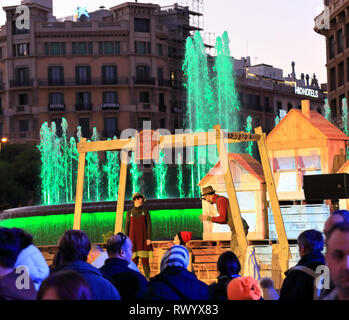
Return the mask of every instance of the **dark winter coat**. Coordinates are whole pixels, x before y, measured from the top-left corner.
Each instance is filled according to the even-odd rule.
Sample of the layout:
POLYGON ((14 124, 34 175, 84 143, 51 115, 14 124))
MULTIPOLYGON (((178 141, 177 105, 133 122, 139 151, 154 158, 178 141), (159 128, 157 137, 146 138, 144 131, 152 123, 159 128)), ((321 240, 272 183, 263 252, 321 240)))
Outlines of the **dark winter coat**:
MULTIPOLYGON (((286 277, 283 283, 280 293, 280 300, 313 300, 314 292, 314 278, 304 272, 300 270, 292 270, 292 268, 285 272, 286 277)), ((298 266, 305 266, 315 271, 317 267, 321 265, 325 265, 325 259, 322 253, 318 251, 314 251, 301 258, 297 265, 298 266)))
POLYGON ((99 269, 102 273, 104 277, 108 279, 112 282, 119 292, 123 300, 141 299, 145 291, 148 282, 144 276, 140 273, 133 270, 128 267, 128 262, 122 259, 116 258, 110 258, 106 260, 104 265, 99 269))
POLYGON ((190 272, 188 270, 181 267, 168 267, 149 281, 144 297, 145 300, 209 300, 208 286, 203 282, 199 280, 190 272))
POLYGON ((220 275, 217 279, 217 283, 212 283, 214 284, 209 285, 209 290, 210 296, 212 300, 227 300, 227 287, 230 281, 231 280, 235 278, 240 277, 240 275, 234 275, 230 276, 226 275, 220 275))
POLYGON ((91 290, 92 296, 92 300, 122 300, 118 291, 110 281, 104 278, 102 274, 99 270, 88 263, 83 261, 78 260, 71 263, 62 266, 56 271, 64 271, 71 270, 75 271, 79 273, 84 277, 88 284, 91 290))

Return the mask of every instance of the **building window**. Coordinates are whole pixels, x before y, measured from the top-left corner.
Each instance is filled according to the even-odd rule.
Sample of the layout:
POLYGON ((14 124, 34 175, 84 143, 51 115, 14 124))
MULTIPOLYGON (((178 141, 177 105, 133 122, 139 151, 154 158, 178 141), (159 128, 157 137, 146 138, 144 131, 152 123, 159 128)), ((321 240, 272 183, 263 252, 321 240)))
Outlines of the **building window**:
POLYGON ((92 55, 93 53, 93 43, 91 42, 73 42, 72 45, 72 54, 75 55, 92 55))
POLYGON ((91 98, 91 93, 89 92, 79 92, 77 93, 76 94, 76 109, 79 110, 90 110, 92 109, 91 98))
POLYGON ((288 110, 288 113, 291 109, 292 111, 292 107, 293 109, 292 103, 289 102, 287 106, 288 110))
POLYGON ((64 67, 62 66, 49 66, 48 69, 48 81, 49 85, 63 85, 64 83, 64 67))
POLYGON ((347 24, 346 25, 346 48, 348 48, 349 46, 349 23, 347 24))
POLYGON ((2 47, 0 47, 0 59, 2 59, 2 47))
POLYGON ((337 53, 341 53, 343 50, 343 30, 341 29, 340 28, 337 32, 337 53))
POLYGON ((18 97, 18 105, 22 106, 23 105, 28 105, 29 103, 29 101, 28 94, 26 93, 22 94, 19 94, 18 97))
POLYGON ((161 118, 159 122, 160 127, 161 129, 166 128, 166 119, 161 118))
POLYGON ((342 62, 338 64, 338 86, 342 86, 344 83, 344 62, 342 62))
POLYGON ((106 65, 102 66, 102 80, 103 84, 116 84, 117 82, 117 66, 113 65, 106 65))
POLYGON ((90 66, 76 66, 76 83, 79 84, 83 85, 87 85, 91 83, 91 73, 90 66))
POLYGON ((247 96, 248 109, 249 108, 256 110, 261 110, 260 96, 259 95, 249 94, 247 96))
POLYGON ((26 56, 30 54, 29 49, 29 43, 25 43, 21 44, 17 44, 13 45, 13 56, 26 56))
POLYGON ((19 120, 19 128, 20 132, 27 132, 29 128, 29 121, 27 120, 19 120))
POLYGON ((150 19, 148 19, 134 18, 134 31, 137 32, 145 32, 149 33, 150 31, 150 19))
POLYGON ((139 97, 139 101, 142 103, 149 103, 150 101, 150 93, 146 91, 141 91, 139 97))
POLYGON ((159 111, 162 112, 166 112, 165 97, 166 96, 162 93, 160 93, 159 96, 159 111))
POLYGON ((3 125, 0 121, 0 137, 2 138, 4 136, 3 133, 3 125))
POLYGON ((103 103, 106 104, 117 104, 118 102, 118 93, 116 92, 103 92, 103 103))
POLYGON ((163 56, 163 45, 161 44, 157 44, 157 52, 158 56, 163 56))
POLYGON ((49 103, 52 105, 63 105, 64 103, 64 94, 59 92, 49 93, 49 103))
POLYGON ((149 42, 139 41, 135 41, 135 53, 138 54, 151 54, 151 43, 149 42))
POLYGON ((117 118, 104 118, 104 137, 107 137, 112 138, 118 134, 118 125, 117 118))
POLYGON ((52 42, 50 43, 45 43, 45 54, 49 56, 63 56, 66 54, 65 47, 65 43, 61 42, 52 42))
POLYGON ((136 78, 139 80, 146 80, 150 79, 150 67, 148 66, 137 66, 136 69, 136 78))
POLYGON ((336 70, 335 68, 331 68, 330 71, 330 91, 332 91, 336 89, 336 70))
POLYGON ((345 97, 345 95, 343 94, 339 96, 339 114, 342 114, 343 110, 343 100, 345 97))
POLYGON ((141 130, 143 129, 143 122, 151 122, 151 126, 152 128, 152 123, 150 118, 138 118, 138 129, 141 130))
POLYGON ((89 118, 79 118, 79 125, 81 128, 81 132, 83 137, 86 138, 90 138, 91 133, 90 130, 90 125, 89 118))
POLYGON ((334 47, 334 36, 331 36, 329 39, 329 59, 333 59, 335 54, 333 53, 335 52, 334 47))
POLYGON ((99 42, 99 54, 104 55, 111 55, 120 54, 120 42, 118 41, 113 42, 111 41, 107 41, 103 42, 99 42))
POLYGON ((15 71, 15 79, 17 84, 22 85, 29 84, 29 69, 25 67, 23 68, 16 68, 15 71))

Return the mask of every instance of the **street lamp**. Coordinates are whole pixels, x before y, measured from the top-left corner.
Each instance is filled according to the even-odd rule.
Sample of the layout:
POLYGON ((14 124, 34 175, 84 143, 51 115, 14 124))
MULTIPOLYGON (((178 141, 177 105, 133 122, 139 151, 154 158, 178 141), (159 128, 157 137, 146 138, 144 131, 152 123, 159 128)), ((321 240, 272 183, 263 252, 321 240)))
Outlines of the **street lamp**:
POLYGON ((0 151, 1 153, 2 145, 3 143, 7 143, 8 141, 9 140, 5 137, 3 137, 2 139, 1 137, 0 144, 0 151))

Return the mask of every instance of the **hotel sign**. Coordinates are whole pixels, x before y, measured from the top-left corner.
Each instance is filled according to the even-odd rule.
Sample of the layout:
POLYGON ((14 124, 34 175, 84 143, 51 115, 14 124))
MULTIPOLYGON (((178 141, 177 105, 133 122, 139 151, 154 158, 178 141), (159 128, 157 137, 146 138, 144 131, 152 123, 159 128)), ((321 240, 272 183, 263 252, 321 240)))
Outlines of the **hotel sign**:
POLYGON ((319 91, 317 90, 300 87, 297 87, 297 85, 295 85, 295 94, 308 96, 309 97, 318 98, 319 96, 319 91))

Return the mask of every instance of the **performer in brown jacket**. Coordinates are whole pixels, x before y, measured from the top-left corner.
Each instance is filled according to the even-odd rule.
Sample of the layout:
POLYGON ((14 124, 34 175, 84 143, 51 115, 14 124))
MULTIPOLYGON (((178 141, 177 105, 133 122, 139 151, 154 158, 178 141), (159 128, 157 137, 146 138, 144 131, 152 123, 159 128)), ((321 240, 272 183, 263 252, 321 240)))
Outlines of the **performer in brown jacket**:
POLYGON ((126 215, 125 233, 131 240, 133 244, 133 261, 137 266, 140 257, 142 263, 145 276, 149 281, 150 273, 149 258, 152 257, 152 248, 151 244, 152 228, 150 216, 148 208, 143 208, 143 204, 146 200, 145 196, 140 193, 134 193, 132 197, 133 208, 128 211, 126 215))

